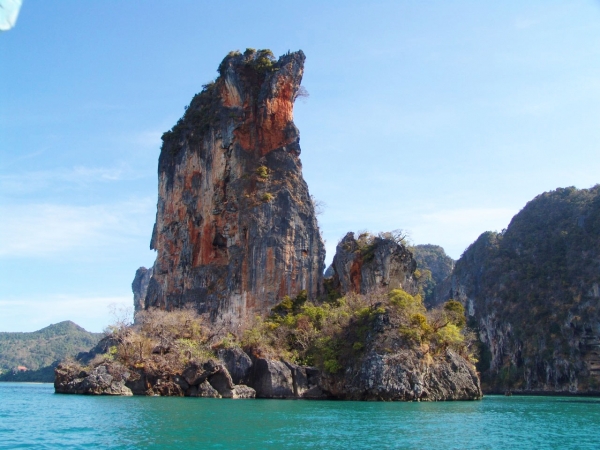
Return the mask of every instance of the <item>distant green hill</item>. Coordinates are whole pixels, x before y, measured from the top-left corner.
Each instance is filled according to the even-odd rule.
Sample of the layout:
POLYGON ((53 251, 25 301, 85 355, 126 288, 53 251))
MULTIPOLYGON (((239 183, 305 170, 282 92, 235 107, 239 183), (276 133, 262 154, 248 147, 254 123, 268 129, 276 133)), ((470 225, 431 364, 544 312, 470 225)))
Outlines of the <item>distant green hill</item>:
POLYGON ((99 333, 93 333, 89 332, 70 321, 64 321, 44 328, 34 332, 0 332, 0 381, 45 381, 52 372, 51 364, 68 356, 75 356, 80 352, 88 351, 92 347, 96 345, 103 335, 99 333), (27 367, 28 372, 20 373, 12 376, 11 372, 19 366, 27 367), (37 379, 41 377, 45 380, 37 379))

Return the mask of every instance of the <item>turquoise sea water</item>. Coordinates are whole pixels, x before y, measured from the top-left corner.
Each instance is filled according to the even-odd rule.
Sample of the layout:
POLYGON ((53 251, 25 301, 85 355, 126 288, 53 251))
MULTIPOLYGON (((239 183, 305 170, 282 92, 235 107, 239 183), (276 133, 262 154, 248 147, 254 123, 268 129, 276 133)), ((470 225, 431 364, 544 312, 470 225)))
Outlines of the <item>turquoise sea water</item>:
POLYGON ((398 403, 323 401, 198 399, 194 398, 106 397, 77 396, 54 394, 53 385, 47 384, 0 383, 0 449, 17 448, 56 449, 60 448, 155 449, 222 448, 350 448, 464 449, 526 448, 531 449, 600 449, 600 398, 490 396, 475 402, 398 403))

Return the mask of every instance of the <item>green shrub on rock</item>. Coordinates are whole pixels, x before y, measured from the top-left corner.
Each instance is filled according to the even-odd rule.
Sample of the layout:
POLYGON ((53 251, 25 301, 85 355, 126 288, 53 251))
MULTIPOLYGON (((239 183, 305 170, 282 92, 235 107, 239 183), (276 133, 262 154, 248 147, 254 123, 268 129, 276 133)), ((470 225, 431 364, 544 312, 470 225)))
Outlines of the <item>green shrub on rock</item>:
POLYGON ((247 330, 243 338, 242 345, 249 353, 282 357, 296 363, 314 365, 333 375, 349 364, 353 363, 372 347, 376 336, 383 334, 388 340, 402 342, 405 348, 420 349, 422 353, 436 355, 450 348, 475 362, 471 341, 475 338, 464 331, 464 310, 459 302, 448 302, 444 307, 429 311, 424 308, 420 294, 414 295, 398 288, 387 295, 365 295, 350 294, 335 301, 317 305, 307 301, 302 294, 293 299, 287 296, 273 308, 270 318, 257 320, 255 324, 247 330))

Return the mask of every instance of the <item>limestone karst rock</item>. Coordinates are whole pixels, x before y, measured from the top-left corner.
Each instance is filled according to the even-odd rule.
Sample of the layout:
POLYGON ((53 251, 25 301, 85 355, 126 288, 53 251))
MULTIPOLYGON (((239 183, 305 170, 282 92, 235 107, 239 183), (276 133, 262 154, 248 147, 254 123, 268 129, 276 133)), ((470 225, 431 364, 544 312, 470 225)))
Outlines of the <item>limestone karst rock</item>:
MULTIPOLYGON (((159 182, 157 214, 151 244, 157 255, 145 296, 136 302, 136 309, 157 307, 169 310, 191 304, 201 313, 208 313, 211 321, 235 326, 248 317, 266 313, 286 295, 293 296, 305 289, 314 300, 321 292, 325 250, 318 228, 313 203, 301 172, 299 133, 293 121, 293 105, 300 87, 305 57, 302 51, 288 53, 275 60, 270 51, 248 49, 245 53, 231 52, 219 66, 219 77, 193 98, 184 115, 172 129, 164 134, 158 169, 159 182)), ((143 273, 137 272, 136 285, 143 295, 143 273)))
POLYGON ((417 270, 415 273, 415 277, 422 293, 425 305, 431 307, 435 302, 437 290, 447 290, 448 288, 444 283, 451 274, 454 267, 455 261, 447 255, 441 246, 429 244, 411 246, 410 250, 417 264, 417 270))
POLYGON ((125 384, 125 380, 120 377, 116 377, 109 373, 110 365, 101 365, 96 367, 89 372, 64 363, 58 365, 55 369, 55 379, 54 384, 56 393, 95 395, 105 395, 128 396, 133 395, 132 391, 125 384))
POLYGON ((136 272, 134 279, 132 283, 132 289, 134 296, 134 310, 141 310, 145 308, 145 298, 147 293, 149 281, 152 276, 153 270, 152 268, 148 269, 144 267, 140 267, 136 272))
MULTIPOLYGON (((390 302, 374 302, 359 295, 351 295, 352 307, 345 300, 323 303, 334 291, 323 292, 324 247, 317 224, 314 205, 301 171, 299 133, 293 122, 293 104, 299 92, 305 56, 301 51, 286 54, 276 60, 268 50, 248 50, 243 54, 232 51, 219 66, 219 77, 194 97, 181 120, 164 135, 159 162, 157 215, 150 246, 158 252, 152 269, 139 268, 132 283, 137 322, 131 326, 120 325, 94 349, 82 356, 81 361, 58 367, 56 373, 55 392, 74 393, 225 398, 277 398, 391 400, 480 399, 479 379, 465 352, 455 353, 440 345, 438 351, 421 340, 421 334, 400 334, 402 325, 415 325, 390 302), (272 335, 284 321, 276 323, 277 310, 292 314, 305 307, 302 319, 289 321, 306 333, 272 335), (337 318, 326 328, 312 322, 307 311, 314 311, 320 319, 337 318), (255 315, 266 316, 273 307, 272 321, 244 322, 255 315), (293 350, 274 344, 295 341, 293 350), (304 347, 304 356, 299 356, 298 347, 304 347)), ((397 236, 349 235, 340 244, 333 264, 337 293, 378 293, 397 288, 415 291, 415 259, 397 236)), ((424 314, 413 314, 420 320, 428 321, 424 314)), ((420 298, 405 294, 420 305, 420 298)))
POLYGON ((507 229, 500 233, 486 232, 470 245, 457 262, 452 274, 439 292, 438 304, 450 298, 463 302, 469 319, 469 325, 477 331, 482 343, 479 367, 486 392, 502 392, 508 389, 517 393, 573 393, 597 395, 600 391, 600 262, 600 184, 588 189, 562 188, 539 195, 528 203, 511 221, 507 229))
POLYGON ((410 251, 403 245, 390 238, 381 237, 363 233, 356 239, 354 233, 350 232, 338 243, 332 265, 333 271, 333 287, 343 294, 353 292, 363 294, 367 294, 378 289, 390 290, 398 288, 409 289, 413 287, 413 274, 416 268, 416 263, 410 251))

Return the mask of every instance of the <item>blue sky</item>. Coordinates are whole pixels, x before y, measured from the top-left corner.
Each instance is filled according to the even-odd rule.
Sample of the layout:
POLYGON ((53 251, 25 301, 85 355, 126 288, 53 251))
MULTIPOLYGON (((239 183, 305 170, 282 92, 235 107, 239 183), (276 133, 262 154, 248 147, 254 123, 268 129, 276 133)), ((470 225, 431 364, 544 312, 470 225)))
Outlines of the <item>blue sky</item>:
POLYGON ((512 2, 448 1, 209 2, 203 1, 57 1, 25 0, 15 28, 0 35, 0 331, 31 331, 67 318, 95 332, 110 323, 109 305, 132 305, 130 286, 136 268, 153 264, 154 254, 148 249, 157 199, 157 165, 161 134, 175 123, 194 94, 215 77, 218 64, 231 49, 270 48, 276 55, 301 48, 307 55, 303 84, 311 96, 296 103, 295 120, 300 130, 304 174, 312 194, 327 205, 319 220, 327 245, 327 262, 332 259, 336 243, 348 231, 406 229, 415 243, 436 243, 455 258, 484 230, 502 230, 529 199, 544 191, 566 186, 586 188, 599 182, 600 102, 600 3, 592 1, 516 1, 512 2))

